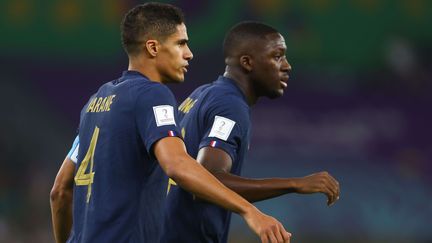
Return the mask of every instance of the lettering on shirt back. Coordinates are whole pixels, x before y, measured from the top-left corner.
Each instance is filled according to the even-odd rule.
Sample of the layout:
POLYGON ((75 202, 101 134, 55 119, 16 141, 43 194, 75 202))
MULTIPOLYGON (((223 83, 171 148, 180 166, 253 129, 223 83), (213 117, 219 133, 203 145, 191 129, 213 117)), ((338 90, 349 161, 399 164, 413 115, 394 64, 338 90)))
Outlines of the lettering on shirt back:
POLYGON ((185 114, 189 112, 192 107, 193 107, 197 100, 194 100, 189 97, 187 98, 186 98, 178 108, 179 111, 184 113, 185 114))
POLYGON ((110 111, 110 108, 113 102, 113 100, 116 95, 108 95, 110 96, 102 97, 96 97, 91 100, 86 110, 86 112, 106 112, 110 111))

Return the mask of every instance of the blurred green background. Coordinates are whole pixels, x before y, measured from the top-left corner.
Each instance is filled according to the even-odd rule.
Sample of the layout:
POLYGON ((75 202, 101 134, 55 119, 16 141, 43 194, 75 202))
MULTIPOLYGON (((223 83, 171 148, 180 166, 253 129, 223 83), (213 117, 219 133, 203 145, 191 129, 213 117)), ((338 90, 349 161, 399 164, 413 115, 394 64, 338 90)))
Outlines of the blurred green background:
MULTIPOLYGON (((223 72, 222 42, 226 31, 234 24, 243 20, 259 20, 276 27, 286 37, 288 61, 294 66, 285 96, 276 100, 264 99, 252 108, 253 130, 251 150, 244 167, 244 175, 252 177, 298 177, 326 169, 340 181, 342 193, 340 201, 328 209, 323 195, 289 195, 256 204, 259 208, 281 220, 293 236, 292 242, 432 242, 430 219, 432 215, 432 143, 430 139, 432 134, 431 92, 432 88, 432 1, 422 0, 234 0, 206 1, 191 0, 187 1, 164 1, 181 7, 185 12, 190 40, 190 46, 194 54, 185 84, 170 86, 179 102, 198 85, 210 82, 223 72)), ((80 109, 101 84, 117 77, 127 68, 127 58, 121 47, 119 33, 120 19, 128 9, 145 1, 19 0, 0 0, 0 58, 1 102, 4 108, 0 120, 0 242, 53 242, 49 206, 49 192, 57 171, 75 136, 80 109)), ((230 242, 258 242, 237 215, 233 221, 230 242)))

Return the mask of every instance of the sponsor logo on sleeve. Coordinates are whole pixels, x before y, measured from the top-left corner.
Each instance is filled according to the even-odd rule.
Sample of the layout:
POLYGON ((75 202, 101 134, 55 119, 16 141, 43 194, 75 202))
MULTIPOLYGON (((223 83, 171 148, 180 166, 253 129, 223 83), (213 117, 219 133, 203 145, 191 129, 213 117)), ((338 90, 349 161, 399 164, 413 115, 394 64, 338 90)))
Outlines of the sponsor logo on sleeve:
POLYGON ((159 126, 170 125, 176 125, 174 115, 174 111, 173 106, 167 105, 162 105, 158 106, 154 106, 153 109, 156 123, 159 128, 159 126))
POLYGON ((216 137, 225 141, 227 140, 236 122, 232 120, 221 116, 215 116, 215 119, 209 135, 209 137, 216 137))

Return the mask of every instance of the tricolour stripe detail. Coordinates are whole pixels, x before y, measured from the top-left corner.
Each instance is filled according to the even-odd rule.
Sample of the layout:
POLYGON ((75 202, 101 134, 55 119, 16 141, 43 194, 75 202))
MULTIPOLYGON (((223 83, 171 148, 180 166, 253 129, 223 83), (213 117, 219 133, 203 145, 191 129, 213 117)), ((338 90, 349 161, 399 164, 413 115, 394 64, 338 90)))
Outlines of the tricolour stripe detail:
POLYGON ((210 146, 213 147, 215 147, 217 143, 218 142, 214 140, 210 142, 210 146))

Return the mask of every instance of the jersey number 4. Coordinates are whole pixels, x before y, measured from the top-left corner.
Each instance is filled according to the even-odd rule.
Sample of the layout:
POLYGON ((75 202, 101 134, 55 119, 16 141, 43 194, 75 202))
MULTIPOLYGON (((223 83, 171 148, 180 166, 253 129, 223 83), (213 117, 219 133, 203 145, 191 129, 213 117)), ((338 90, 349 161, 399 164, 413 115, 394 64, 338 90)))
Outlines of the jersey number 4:
POLYGON ((95 148, 96 146, 99 133, 99 129, 100 128, 96 127, 93 133, 90 144, 89 148, 80 166, 77 171, 76 175, 74 178, 75 184, 78 186, 88 186, 87 197, 86 196, 86 201, 88 204, 90 199, 91 193, 91 188, 94 178, 95 173, 93 170, 94 162, 94 158, 95 148), (87 169, 90 164, 90 168, 88 173, 86 173, 87 169))

